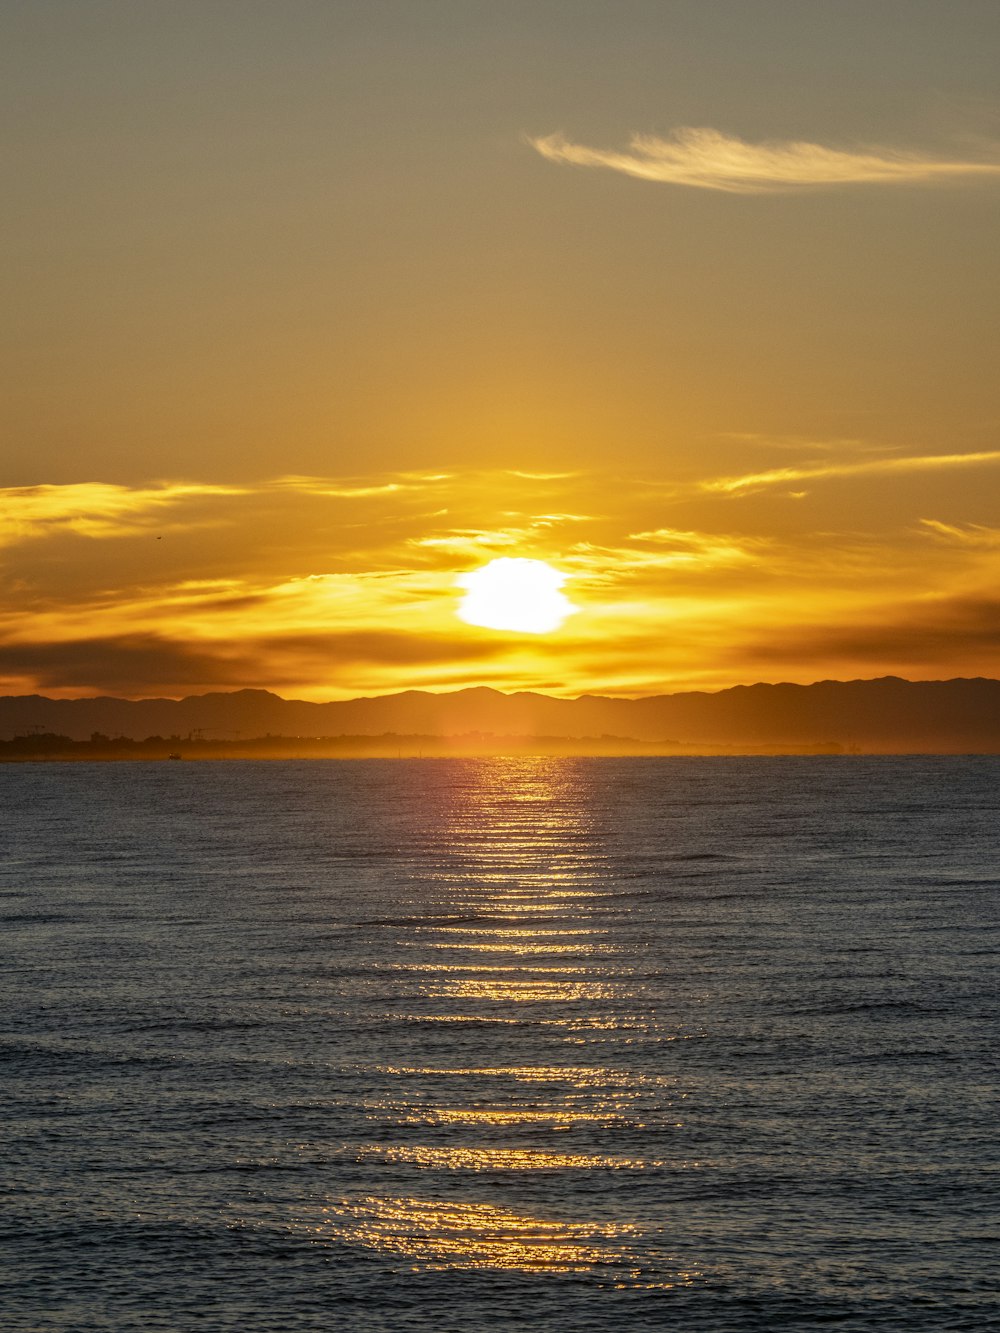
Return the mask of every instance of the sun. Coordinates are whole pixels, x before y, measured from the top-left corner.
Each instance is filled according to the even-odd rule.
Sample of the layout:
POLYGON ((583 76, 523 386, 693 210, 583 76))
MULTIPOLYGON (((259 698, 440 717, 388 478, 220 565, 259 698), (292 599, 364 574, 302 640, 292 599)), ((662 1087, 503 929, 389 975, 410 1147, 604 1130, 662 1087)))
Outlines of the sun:
POLYGON ((457 583, 467 591, 456 614, 466 623, 490 629, 542 634, 556 630, 576 609, 560 590, 567 577, 545 562, 537 559, 501 557, 493 560, 478 570, 459 576, 457 583))

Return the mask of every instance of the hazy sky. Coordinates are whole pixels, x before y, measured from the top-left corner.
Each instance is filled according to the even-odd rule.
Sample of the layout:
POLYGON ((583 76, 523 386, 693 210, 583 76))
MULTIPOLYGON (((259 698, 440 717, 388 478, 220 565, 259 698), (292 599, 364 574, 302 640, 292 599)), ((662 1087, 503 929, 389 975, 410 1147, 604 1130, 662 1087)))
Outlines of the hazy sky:
POLYGON ((991 0, 220 0, 0 0, 0 148, 3 164, 3 446, 0 476, 0 690, 13 693, 178 693, 255 684, 314 698, 467 683, 629 693, 832 676, 1000 674, 1000 291, 1000 5, 991 0), (554 635, 478 631, 456 619, 460 576, 498 554, 544 558, 569 575, 564 590, 579 609, 554 635))

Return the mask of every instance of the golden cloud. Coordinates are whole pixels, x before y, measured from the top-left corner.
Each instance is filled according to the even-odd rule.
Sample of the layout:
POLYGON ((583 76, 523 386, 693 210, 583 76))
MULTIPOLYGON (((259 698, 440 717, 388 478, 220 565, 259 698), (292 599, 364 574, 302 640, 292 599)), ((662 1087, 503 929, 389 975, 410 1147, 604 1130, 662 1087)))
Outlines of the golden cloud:
POLYGON ((306 475, 289 475, 281 477, 268 484, 273 488, 282 489, 318 497, 336 498, 349 500, 389 496, 406 491, 422 491, 438 483, 449 480, 451 474, 441 473, 405 473, 392 475, 391 479, 383 481, 360 478, 331 478, 306 475))
POLYGON ((148 526, 153 516, 167 507, 198 499, 245 495, 248 491, 239 487, 201 484, 166 484, 152 487, 132 488, 121 485, 89 482, 76 484, 7 488, 0 490, 0 546, 14 545, 22 541, 68 532, 94 539, 117 537, 148 526))
POLYGON ((948 543, 991 550, 1000 547, 1000 529, 978 524, 955 525, 932 519, 921 519, 921 524, 928 533, 948 543))

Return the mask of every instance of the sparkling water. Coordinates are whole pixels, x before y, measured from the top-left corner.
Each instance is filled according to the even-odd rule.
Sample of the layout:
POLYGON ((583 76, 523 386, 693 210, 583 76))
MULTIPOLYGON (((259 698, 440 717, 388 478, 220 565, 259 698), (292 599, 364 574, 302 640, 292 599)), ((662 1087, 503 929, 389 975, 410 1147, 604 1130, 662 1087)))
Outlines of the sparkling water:
POLYGON ((996 1250, 998 758, 531 759, 2 765, 4 841, 0 880, 2 918, 0 1324, 9 1333, 190 1330, 291 1333, 307 1330, 629 1330, 982 1330, 1000 1326, 996 1250))

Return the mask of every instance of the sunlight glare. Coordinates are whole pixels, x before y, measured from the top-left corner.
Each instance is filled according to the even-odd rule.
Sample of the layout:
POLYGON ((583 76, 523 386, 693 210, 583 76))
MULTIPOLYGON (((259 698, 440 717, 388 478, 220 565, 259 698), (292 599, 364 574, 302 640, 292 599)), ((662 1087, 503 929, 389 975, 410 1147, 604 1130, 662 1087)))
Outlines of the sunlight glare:
POLYGON ((493 560, 478 570, 459 576, 457 583, 467 591, 456 614, 468 624, 491 629, 540 634, 555 630, 576 609, 560 590, 567 577, 545 562, 537 559, 502 557, 493 560))

